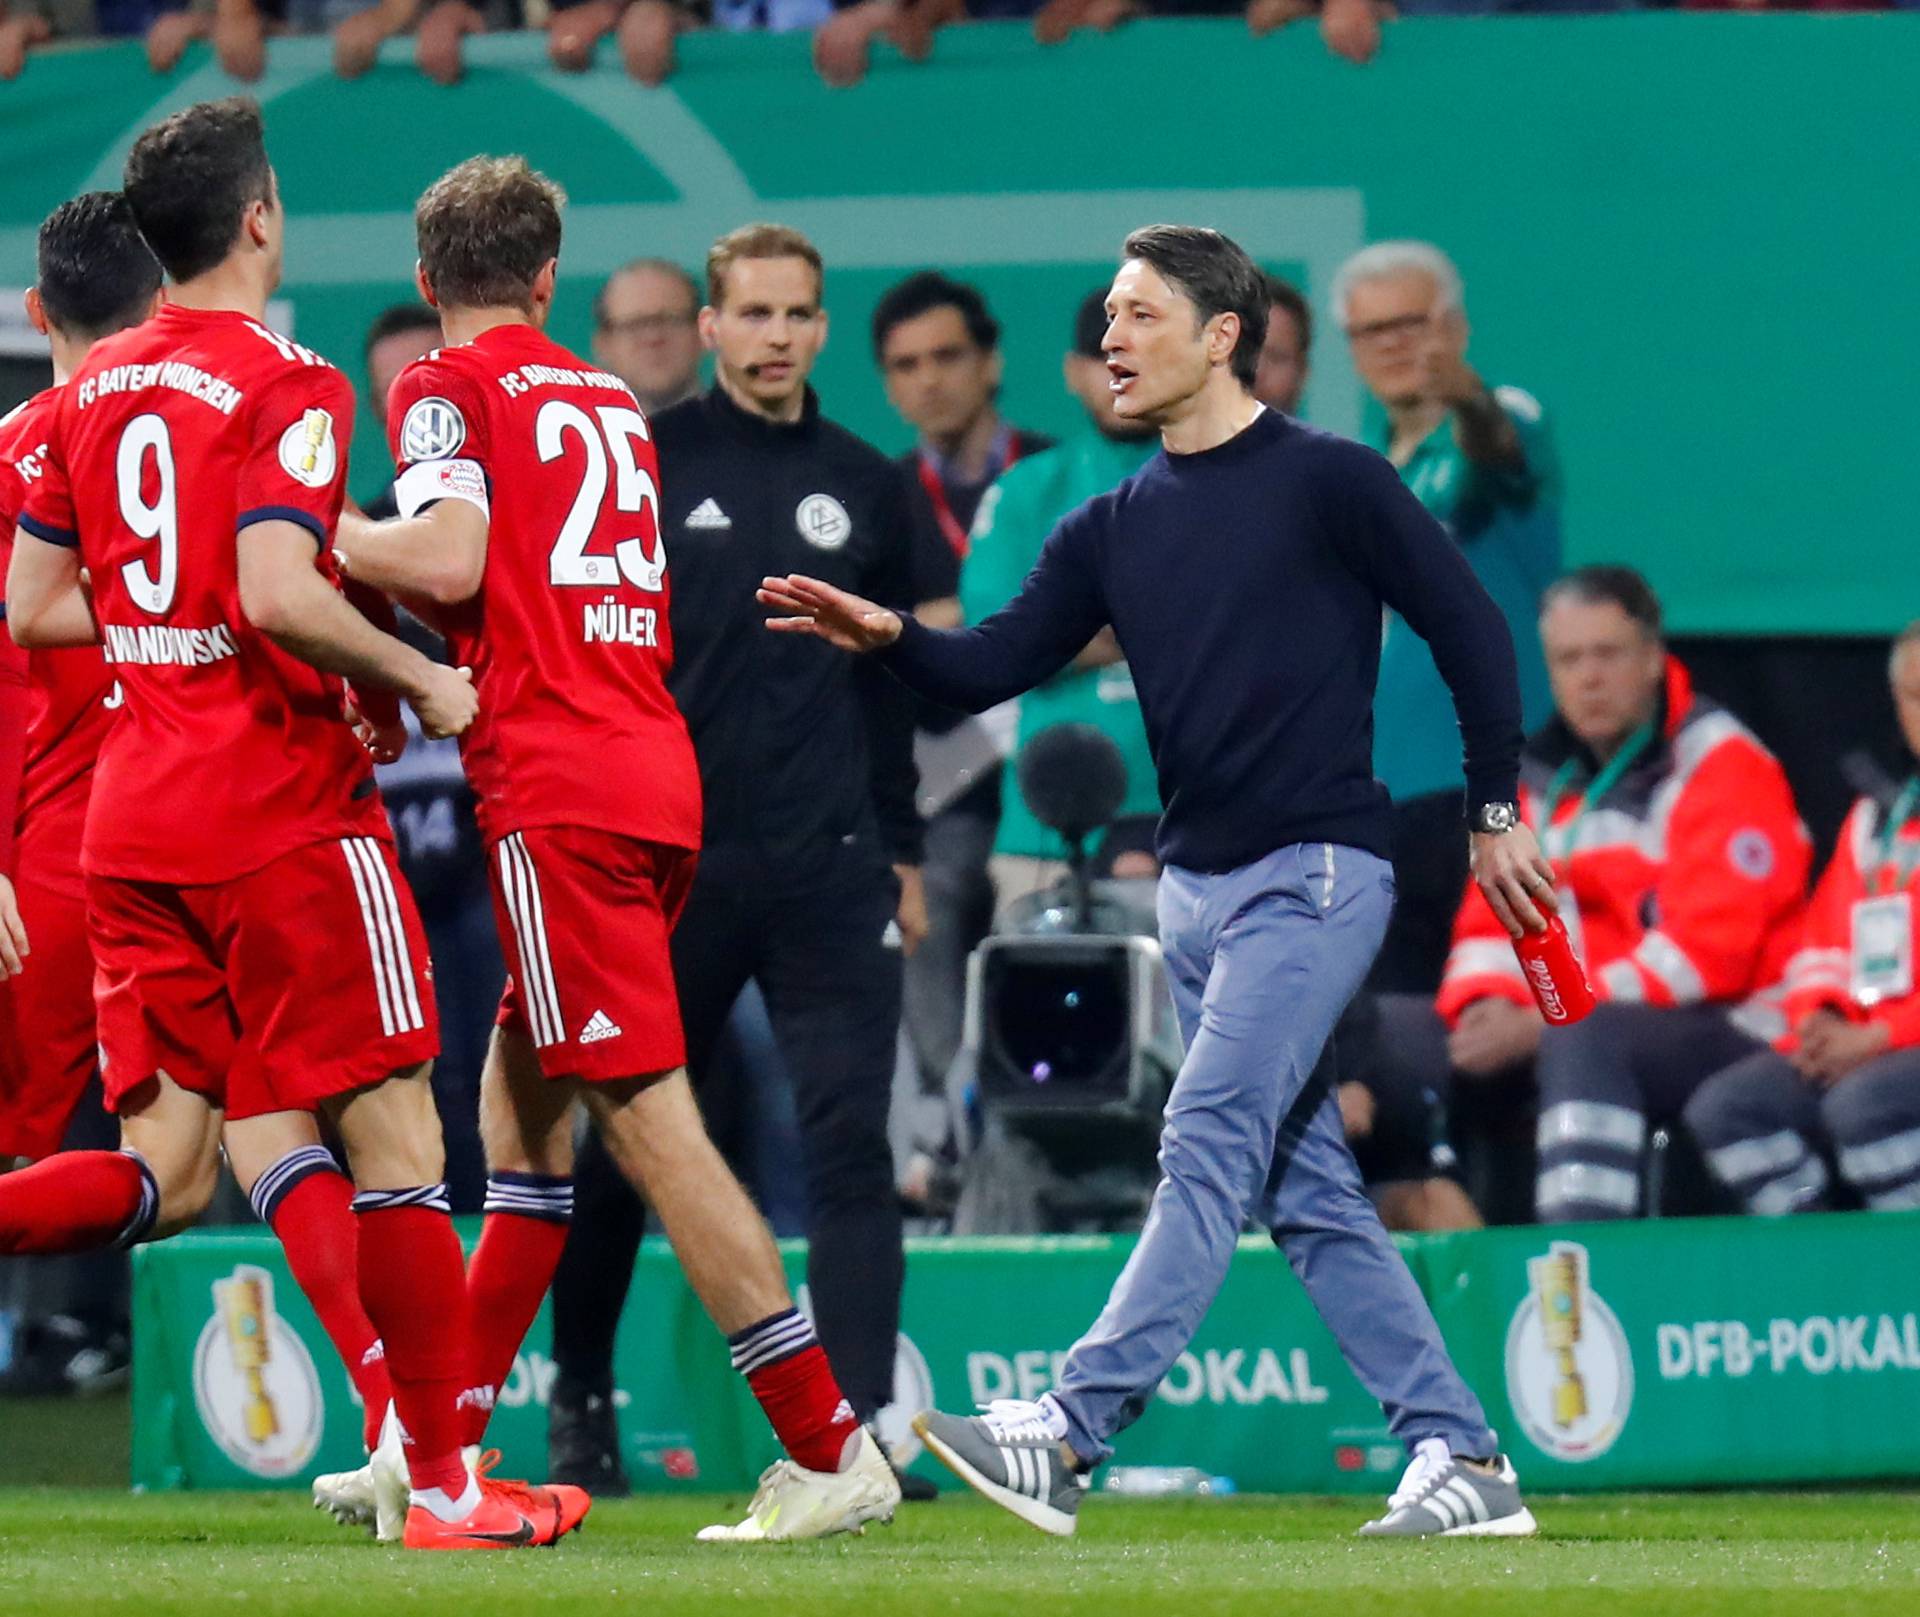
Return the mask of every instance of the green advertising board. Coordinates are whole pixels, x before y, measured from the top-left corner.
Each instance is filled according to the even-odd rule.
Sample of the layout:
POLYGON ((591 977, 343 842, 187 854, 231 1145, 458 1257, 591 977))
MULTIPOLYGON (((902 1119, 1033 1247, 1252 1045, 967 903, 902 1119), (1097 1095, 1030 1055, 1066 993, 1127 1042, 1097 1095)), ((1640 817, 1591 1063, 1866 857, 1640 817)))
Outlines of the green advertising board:
MULTIPOLYGON (((556 335, 584 344, 592 287, 626 258, 655 253, 696 265, 714 236, 749 219, 775 217, 809 230, 827 253, 834 334, 818 374, 828 410, 890 449, 907 441, 874 376, 865 323, 875 297, 898 274, 932 263, 979 282, 1005 320, 1011 416, 1056 432, 1075 423, 1058 366, 1076 300, 1106 277, 1125 230, 1163 217, 1219 225, 1304 286, 1322 319, 1305 413, 1343 433, 1364 425, 1363 398, 1326 304, 1336 265, 1367 240, 1414 235, 1443 243, 1464 269, 1476 361, 1493 381, 1528 387, 1551 411, 1568 479, 1569 554, 1640 564, 1662 591, 1681 631, 1886 632, 1914 615, 1920 596, 1904 587, 1912 533, 1894 437, 1919 344, 1901 294, 1920 267, 1920 31, 1906 17, 1649 15, 1402 21, 1364 72, 1331 57, 1308 27, 1254 41, 1237 19, 1148 22, 1045 50, 1016 24, 949 29, 919 68, 882 51, 867 82, 844 92, 820 84, 801 36, 688 36, 669 87, 644 91, 612 62, 575 76, 549 68, 537 35, 472 40, 469 75, 453 90, 424 82, 397 41, 362 80, 335 80, 325 40, 275 41, 260 95, 291 218, 286 294, 297 335, 356 371, 361 334, 377 309, 409 292, 412 199, 443 168, 477 151, 522 150, 572 193, 556 335), (1113 86, 1137 87, 1123 117, 1113 86)), ((36 221, 72 191, 116 184, 127 145, 157 115, 236 87, 198 46, 169 78, 150 75, 137 44, 40 54, 0 99, 0 289, 28 282, 36 221)), ((384 475, 377 435, 363 420, 353 486, 371 490, 384 475)))
POLYGON ((1912 1441, 1920 1411, 1920 1214, 1843 1214, 1776 1220, 1657 1221, 1600 1226, 1487 1231, 1423 1241, 1418 1262, 1437 1318, 1529 1482, 1552 1489, 1729 1485, 1920 1475, 1920 1455, 1912 1441))
MULTIPOLYGON (((1725 1219, 1495 1230, 1409 1240, 1404 1248, 1455 1356, 1529 1485, 1543 1491, 1800 1482, 1920 1476, 1911 1434, 1920 1427, 1920 1213, 1756 1221, 1725 1219)), ((133 1481, 143 1487, 301 1487, 314 1472, 359 1464, 360 1419, 343 1372, 265 1232, 186 1236, 136 1254, 133 1481)), ((1202 1328, 1121 1444, 1126 1464, 1195 1466, 1258 1492, 1384 1492, 1406 1462, 1376 1406, 1354 1380, 1280 1254, 1264 1239, 1246 1239, 1202 1328)), ((927 1405, 962 1411, 999 1397, 1033 1398, 1053 1384, 1065 1352, 1098 1312, 1130 1246, 1119 1237, 912 1242, 894 1402, 881 1425, 899 1460, 947 1485, 953 1480, 919 1451, 906 1422, 927 1405)), ((615 1360, 627 1468, 642 1490, 744 1490, 776 1454, 767 1428, 661 1241, 643 1251, 615 1360)), ((503 1390, 489 1434, 513 1474, 544 1471, 546 1411, 554 1376, 543 1315, 503 1390)), ((797 1285, 805 1252, 795 1244, 786 1255, 797 1285)))

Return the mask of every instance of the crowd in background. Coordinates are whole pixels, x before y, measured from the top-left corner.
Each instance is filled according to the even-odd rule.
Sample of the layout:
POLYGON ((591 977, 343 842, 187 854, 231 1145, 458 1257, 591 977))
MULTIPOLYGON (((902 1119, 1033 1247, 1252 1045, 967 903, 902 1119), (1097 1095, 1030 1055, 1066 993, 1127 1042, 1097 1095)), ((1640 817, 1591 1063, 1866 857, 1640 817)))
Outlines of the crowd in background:
MULTIPOLYGON (((1371 1190, 1391 1226, 1426 1230, 1683 1211, 1920 1207, 1920 997, 1914 977, 1912 891, 1920 882, 1920 787, 1892 776, 1848 780, 1859 794, 1836 849, 1812 848, 1784 770, 1747 726, 1700 690, 1667 646, 1656 584, 1621 566, 1563 570, 1560 475, 1547 408, 1525 389, 1483 378, 1471 363, 1465 287, 1445 253, 1421 242, 1369 246, 1344 267, 1321 314, 1276 276, 1255 393, 1272 410, 1299 413, 1317 326, 1332 325, 1377 408, 1377 447, 1459 542, 1514 631, 1528 734, 1521 811, 1539 833, 1602 1005, 1586 1023, 1559 1029, 1542 1021, 1504 933, 1467 879, 1460 750, 1450 695, 1423 643, 1392 617, 1385 623, 1376 713, 1376 770, 1391 793, 1398 908, 1378 965, 1324 1060, 1371 1190)), ((1061 878, 1064 847, 1017 790, 1014 767, 1036 736, 1065 723, 1097 728, 1125 761, 1126 791, 1096 856, 1104 880, 1151 883, 1158 799, 1144 725, 1120 647, 1104 632, 1068 668, 1016 704, 976 719, 923 706, 915 714, 924 913, 905 903, 889 943, 904 955, 892 1134, 901 1205, 943 1229, 965 1146, 949 1081, 960 1047, 969 955, 1012 909, 1061 878)), ((978 289, 931 269, 889 288, 871 316, 871 358, 915 446, 897 461, 901 599, 936 626, 982 620, 1014 595, 1056 520, 1142 466, 1158 439, 1114 413, 1103 354, 1105 286, 1061 312, 1062 382, 1082 420, 1059 442, 1001 416, 1001 329, 978 289)), ((432 947, 445 1045, 436 1073, 455 1210, 477 1209, 486 1176, 475 1125, 479 1074, 504 975, 477 827, 456 744, 414 738, 380 780, 432 947)), ((808 1231, 810 1195, 788 1061, 757 981, 733 1003, 700 1087, 719 1141, 782 1235, 808 1231)), ((654 416, 703 393, 702 283, 677 264, 641 258, 616 271, 594 295, 591 352, 654 416)), ((22 1302, 11 1385, 44 1392, 124 1373, 124 1271, 92 1260, 47 1270, 22 1302)), ((376 416, 401 369, 441 340, 436 312, 411 302, 381 311, 366 331, 361 381, 376 416)), ((1920 754, 1920 635, 1896 641, 1888 674, 1908 747, 1920 754)), ((387 467, 359 467, 354 494, 373 515, 391 511, 387 467)))
POLYGON ((249 82, 263 73, 272 37, 330 34, 336 70, 349 78, 368 71, 384 41, 411 33, 419 70, 436 82, 454 84, 464 74, 462 44, 471 35, 514 30, 544 31, 551 60, 565 71, 588 68, 601 41, 611 38, 626 70, 643 84, 658 85, 673 72, 677 38, 691 30, 811 32, 816 69, 830 85, 850 85, 865 75, 874 41, 884 39, 911 61, 925 60, 940 29, 977 20, 1027 19, 1041 43, 1056 43, 1081 30, 1108 31, 1139 16, 1242 16, 1256 37, 1311 19, 1331 52, 1358 64, 1371 61, 1382 46, 1383 28, 1399 17, 1607 13, 1646 9, 1737 11, 1859 11, 1920 8, 1920 0, 1676 0, 1644 6, 1639 0, 0 0, 0 80, 17 76, 29 50, 65 39, 141 37, 155 71, 170 71, 194 40, 208 39, 224 69, 249 82))

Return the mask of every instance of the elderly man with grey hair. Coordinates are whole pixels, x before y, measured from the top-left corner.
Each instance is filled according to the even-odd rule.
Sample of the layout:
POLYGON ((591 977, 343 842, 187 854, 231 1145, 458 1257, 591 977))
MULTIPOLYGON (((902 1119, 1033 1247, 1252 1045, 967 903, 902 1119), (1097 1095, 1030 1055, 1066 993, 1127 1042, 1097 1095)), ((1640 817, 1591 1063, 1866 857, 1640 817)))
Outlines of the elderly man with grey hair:
MULTIPOLYGON (((1518 652, 1524 723, 1530 732, 1552 711, 1536 622, 1541 592, 1560 572, 1559 477, 1544 412, 1535 397, 1515 386, 1490 387, 1466 360, 1469 332, 1460 273, 1445 254, 1427 242, 1389 241, 1367 247, 1342 266, 1332 290, 1336 317, 1347 335, 1357 373, 1385 412, 1385 435, 1376 442, 1428 510, 1445 525, 1508 620, 1518 652)), ((1382 651, 1375 711, 1375 770, 1393 798, 1392 849, 1399 901, 1370 983, 1382 991, 1431 994, 1437 989, 1467 872, 1467 844, 1461 829, 1463 776, 1451 725, 1448 690, 1422 640, 1390 614, 1382 651)))

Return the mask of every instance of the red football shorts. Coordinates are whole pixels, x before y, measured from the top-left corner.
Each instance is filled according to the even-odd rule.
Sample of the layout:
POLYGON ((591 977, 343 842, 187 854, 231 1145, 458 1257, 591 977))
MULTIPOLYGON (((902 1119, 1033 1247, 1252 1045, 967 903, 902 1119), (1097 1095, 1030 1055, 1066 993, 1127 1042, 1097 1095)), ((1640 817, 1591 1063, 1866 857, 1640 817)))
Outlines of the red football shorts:
POLYGON ((428 950, 420 920, 390 843, 369 836, 310 844, 232 882, 190 887, 96 876, 87 878, 104 1083, 110 1111, 159 1070, 220 1106, 235 1120, 281 1110, 308 1110, 435 1056, 438 1028, 428 950))
POLYGON ((39 1159, 56 1151, 96 1065, 98 1042, 94 1002, 93 959, 87 932, 85 884, 78 866, 79 839, 84 820, 85 796, 80 795, 76 813, 52 813, 30 821, 19 838, 14 883, 31 950, 25 975, 5 988, 12 1025, 4 1061, 0 1061, 0 1153, 39 1159))
POLYGON ((509 834, 491 846, 489 860, 496 913, 510 974, 497 1023, 532 1039, 544 1075, 603 1081, 662 1073, 684 1065, 685 1045, 668 941, 692 885, 697 853, 589 828, 545 827, 509 834))

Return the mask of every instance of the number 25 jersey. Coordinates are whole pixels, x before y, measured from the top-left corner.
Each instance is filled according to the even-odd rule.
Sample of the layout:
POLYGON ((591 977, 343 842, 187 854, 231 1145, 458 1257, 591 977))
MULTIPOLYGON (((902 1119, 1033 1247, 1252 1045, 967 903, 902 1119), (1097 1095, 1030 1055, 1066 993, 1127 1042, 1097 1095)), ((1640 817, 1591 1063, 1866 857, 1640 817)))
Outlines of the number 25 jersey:
POLYGON ((485 839, 543 826, 581 826, 691 850, 699 846, 700 780, 686 725, 665 684, 672 659, 666 562, 659 520, 659 471, 648 424, 624 382, 579 360, 530 325, 492 327, 469 343, 432 352, 400 374, 388 401, 389 433, 399 473, 394 492, 403 517, 449 497, 471 503, 489 517, 487 559, 480 593, 438 618, 456 661, 474 669, 479 715, 461 744, 485 839))
POLYGON ((324 554, 339 515, 353 405, 351 388, 339 371, 240 312, 164 306, 150 321, 96 343, 54 408, 43 473, 29 490, 18 526, 40 540, 78 546, 91 578, 95 614, 125 705, 104 740, 89 806, 81 863, 90 874, 184 885, 217 883, 245 875, 302 846, 347 836, 390 836, 368 760, 342 716, 344 685, 280 649, 248 621, 239 602, 240 531, 270 520, 308 529, 324 554))

